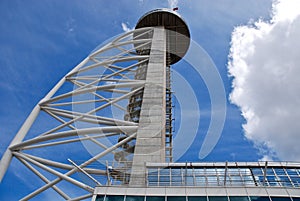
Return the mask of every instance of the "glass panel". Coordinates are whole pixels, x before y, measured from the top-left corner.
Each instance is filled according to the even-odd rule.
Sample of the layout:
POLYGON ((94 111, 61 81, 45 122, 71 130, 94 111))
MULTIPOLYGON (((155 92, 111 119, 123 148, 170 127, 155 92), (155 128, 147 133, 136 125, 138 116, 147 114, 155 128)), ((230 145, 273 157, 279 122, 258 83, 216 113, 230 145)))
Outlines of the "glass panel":
POLYGON ((195 180, 196 184, 196 186, 205 186, 206 184, 206 180, 204 176, 196 176, 195 178, 196 182, 195 180))
POLYGON ((250 197, 250 200, 253 201, 270 201, 269 197, 250 197))
POLYGON ((158 176, 158 172, 154 171, 148 171, 148 176, 156 177, 155 176, 157 177, 158 176))
POLYGON ((158 173, 156 167, 155 169, 153 168, 149 169, 148 170, 148 185, 151 186, 157 186, 158 184, 158 173))
POLYGON ((260 168, 252 168, 252 170, 253 174, 258 176, 263 175, 262 169, 260 168))
POLYGON ((293 201, 300 201, 300 198, 293 198, 293 201))
POLYGON ((97 201, 103 201, 104 199, 104 195, 97 195, 96 200, 97 201))
POLYGON ((144 196, 126 196, 126 199, 124 200, 129 201, 144 201, 144 196))
POLYGON ((295 187, 299 187, 300 185, 300 177, 296 176, 298 177, 294 176, 296 177, 291 177, 291 179, 295 187))
POLYGON ((105 201, 123 201, 124 200, 124 196, 120 196, 114 195, 115 196, 110 195, 107 195, 105 199, 105 201))
POLYGON ((194 184, 194 178, 191 176, 186 176, 185 179, 186 181, 185 182, 187 186, 193 186, 194 184))
POLYGON ((286 174, 284 170, 285 169, 280 168, 276 168, 274 169, 277 175, 286 175, 286 174))
POLYGON ((146 199, 146 201, 165 201, 165 197, 163 196, 147 196, 146 199))
POLYGON ((181 169, 173 168, 175 169, 171 169, 171 174, 174 175, 181 175, 181 169))
POLYGON ((286 170, 288 174, 288 175, 292 176, 293 175, 298 175, 295 169, 286 169, 286 170))
POLYGON ((161 169, 160 171, 160 175, 170 175, 170 170, 168 169, 161 169))
POLYGON ((182 178, 181 176, 173 176, 172 179, 172 185, 175 186, 173 185, 177 186, 175 185, 179 186, 177 185, 182 185, 182 181, 183 183, 182 178))
POLYGON ((189 198, 188 196, 188 201, 207 201, 207 197, 200 196, 202 197, 196 196, 190 196, 189 198))
POLYGON ((149 181, 158 181, 158 179, 157 175, 149 175, 148 178, 149 181))
POLYGON ((239 177, 239 173, 238 169, 234 169, 230 168, 227 170, 227 175, 238 175, 239 177))
POLYGON ((168 196, 167 199, 167 201, 186 201, 186 197, 184 196, 168 196))
POLYGON ((194 174, 193 169, 185 169, 184 172, 185 170, 185 174, 190 176, 194 174))
POLYGON ((170 181, 170 177, 168 176, 160 176, 160 182, 169 182, 170 181))
POLYGON ((273 169, 269 168, 268 167, 266 171, 267 175, 274 175, 273 169))
POLYGON ((240 176, 238 175, 232 176, 231 174, 230 178, 230 182, 232 186, 243 186, 243 183, 240 176))
POLYGON ((208 199, 210 201, 228 201, 227 195, 226 197, 224 196, 209 196, 208 199))
POLYGON ((197 175, 204 175, 204 169, 194 169, 194 174, 197 175))
POLYGON ((151 186, 158 186, 158 182, 149 182, 148 185, 151 186))
POLYGON ((288 177, 286 176, 281 176, 279 177, 281 185, 286 186, 290 186, 288 187, 292 186, 292 185, 288 177))
POLYGON ((158 169, 156 168, 148 168, 148 174, 155 172, 158 172, 158 169))
POLYGON ((216 170, 212 168, 207 169, 205 170, 206 172, 206 174, 211 175, 216 175, 216 170))
POLYGON ((249 201, 248 197, 236 196, 231 196, 233 197, 229 197, 230 201, 249 201))
POLYGON ((251 173, 249 169, 247 168, 242 168, 239 170, 242 175, 251 175, 251 173))
POLYGON ((288 197, 271 197, 272 201, 290 201, 292 200, 288 197))
POLYGON ((217 177, 215 176, 208 176, 207 178, 208 186, 216 186, 217 184, 217 177))

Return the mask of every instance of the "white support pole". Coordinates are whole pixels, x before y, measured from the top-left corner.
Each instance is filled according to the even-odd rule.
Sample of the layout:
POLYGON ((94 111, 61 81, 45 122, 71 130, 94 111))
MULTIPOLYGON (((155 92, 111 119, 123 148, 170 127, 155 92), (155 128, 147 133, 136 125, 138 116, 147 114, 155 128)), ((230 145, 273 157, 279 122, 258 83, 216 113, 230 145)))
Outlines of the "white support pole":
POLYGON ((110 118, 109 117, 97 116, 89 114, 82 113, 73 111, 71 111, 60 109, 48 107, 42 107, 43 110, 48 110, 54 113, 55 114, 60 115, 64 117, 67 117, 62 115, 64 114, 68 114, 72 115, 72 119, 77 117, 78 116, 83 116, 84 118, 91 119, 95 119, 100 120, 104 122, 109 122, 113 124, 111 125, 128 126, 133 126, 138 125, 137 123, 123 120, 110 118))
POLYGON ((91 66, 87 66, 75 72, 70 73, 67 77, 70 76, 72 76, 77 73, 81 73, 92 69, 97 67, 105 65, 114 63, 118 61, 119 62, 124 62, 128 61, 137 60, 147 59, 148 57, 149 56, 139 55, 137 56, 124 57, 120 58, 116 59, 117 58, 110 60, 106 60, 102 62, 90 65, 91 66))
POLYGON ((71 163, 73 163, 71 164, 84 174, 97 184, 97 185, 102 186, 102 184, 89 174, 83 169, 78 166, 75 162, 70 159, 67 160, 71 163))
POLYGON ((52 107, 55 106, 64 106, 73 105, 82 104, 93 103, 100 102, 104 102, 104 100, 87 100, 85 101, 81 101, 71 102, 57 103, 47 104, 47 105, 52 107))
POLYGON ((88 128, 73 130, 64 131, 47 135, 46 135, 31 139, 15 145, 10 148, 11 150, 15 150, 22 149, 22 147, 50 140, 62 138, 66 137, 70 137, 79 135, 94 134, 103 133, 105 136, 105 133, 116 132, 121 132, 126 134, 130 134, 135 132, 137 130, 138 126, 114 126, 110 127, 100 127, 88 128))
MULTIPOLYGON (((49 111, 45 110, 43 110, 55 119, 61 123, 67 123, 65 121, 56 115, 49 111)), ((68 125, 68 127, 74 130, 76 130, 76 128, 74 126, 70 125, 68 125)))
MULTIPOLYGON (((104 136, 103 134, 93 135, 93 137, 86 135, 84 135, 85 137, 78 138, 69 140, 65 140, 53 142, 40 144, 29 146, 22 147, 22 150, 26 150, 40 148, 49 146, 53 146, 58 145, 71 143, 81 141, 90 140, 94 142, 95 144, 94 140, 95 141, 99 142, 95 139, 99 138, 110 137, 110 136, 119 135, 119 132, 115 132, 110 133, 106 133, 104 136)), ((98 144, 99 146, 101 145, 99 144, 98 144)))
MULTIPOLYGON (((107 147, 92 137, 88 135, 83 135, 88 138, 89 138, 89 140, 93 142, 99 146, 105 149, 107 148, 107 147)), ((52 116, 52 117, 56 119, 62 123, 66 123, 64 120, 58 117, 52 113, 48 111, 45 111, 52 116)), ((71 125, 69 125, 69 127, 75 130, 77 129, 71 125)), ((96 121, 96 124, 99 124, 100 121, 96 121)))
POLYGON ((59 100, 77 95, 83 94, 86 93, 93 92, 98 90, 113 89, 118 88, 122 88, 137 87, 142 85, 146 82, 142 81, 138 81, 138 82, 129 83, 119 84, 115 84, 107 85, 92 87, 84 89, 73 91, 60 95, 57 96, 47 100, 42 100, 44 101, 40 104, 46 104, 50 102, 58 101, 59 100))
MULTIPOLYGON (((19 143, 24 139, 27 134, 33 123, 37 117, 40 111, 40 104, 42 101, 46 101, 50 99, 64 83, 66 79, 64 76, 54 87, 34 108, 14 138, 10 144, 8 149, 4 153, 0 162, 0 182, 1 182, 3 178, 12 159, 12 153, 10 149, 9 148, 19 143)), ((86 58, 78 65, 72 70, 69 72, 72 73, 76 71, 85 64, 88 60, 88 58, 86 58)))
MULTIPOLYGON (((16 135, 14 139, 12 141, 9 147, 10 147, 21 142, 22 142, 28 131, 32 125, 34 121, 38 115, 40 110, 40 106, 38 105, 36 105, 25 122, 22 126, 19 131, 16 135)), ((5 152, 0 162, 0 182, 1 182, 5 174, 12 159, 12 155, 13 157, 11 150, 8 148, 5 152)))
POLYGON ((81 196, 68 200, 71 201, 79 201, 84 200, 93 196, 93 194, 88 194, 81 196))
MULTIPOLYGON (((23 154, 16 152, 14 152, 12 153, 18 157, 22 158, 39 167, 56 176, 61 179, 65 180, 83 189, 88 191, 89 192, 93 192, 94 188, 91 187, 70 177, 67 175, 63 174, 40 163, 34 160, 29 158, 23 154)), ((51 187, 55 185, 54 183, 51 187)), ((49 182, 48 184, 50 184, 49 182)))
MULTIPOLYGON (((104 151, 93 157, 79 166, 79 167, 83 168, 88 165, 92 163, 102 157, 116 149, 125 143, 126 143, 136 137, 136 133, 128 137, 116 144, 104 151)), ((54 185, 62 180, 61 178, 58 178, 54 180, 33 192, 22 199, 21 201, 25 201, 30 199, 54 185)), ((67 176, 68 176, 76 172, 76 168, 73 168, 73 169, 66 173, 64 174, 67 176)))
MULTIPOLYGON (((29 169, 34 173, 42 180, 46 183, 47 183, 51 182, 43 175, 37 170, 32 166, 25 160, 23 158, 17 157, 18 159, 19 160, 29 169)), ((72 199, 61 190, 56 186, 54 185, 53 184, 52 188, 65 199, 68 200, 72 199)))
MULTIPOLYGON (((113 100, 112 98, 106 98, 102 96, 94 91, 93 92, 89 92, 98 98, 101 98, 99 99, 103 102, 109 102, 113 100)), ((82 82, 73 80, 71 82, 75 85, 80 86, 78 87, 86 86, 86 84, 82 82)), ((115 104, 111 104, 118 108, 125 111, 127 110, 125 109, 121 106, 116 103, 113 103, 115 104)), ((109 90, 105 90, 103 91, 107 91, 109 90)), ((127 93, 129 93, 128 91, 127 93)))
MULTIPOLYGON (((91 94, 92 94, 98 98, 99 98, 105 102, 109 102, 113 100, 112 98, 106 98, 95 92, 91 92, 91 94)), ((76 81, 72 81, 72 83, 80 87, 83 86, 85 86, 82 82, 76 81)), ((115 104, 111 104, 118 108, 122 110, 124 110, 122 106, 121 106, 116 103, 113 103, 115 104)))
MULTIPOLYGON (((131 31, 127 33, 123 34, 120 36, 116 38, 110 43, 96 51, 89 56, 93 57, 105 51, 107 51, 107 50, 112 48, 116 46, 114 44, 119 41, 123 38, 124 38, 134 33, 135 32, 136 34, 137 30, 132 30, 134 31, 131 31)), ((152 29, 153 28, 145 27, 147 28, 142 28, 137 31, 142 32, 142 34, 140 35, 142 35, 151 31, 152 29), (150 31, 147 31, 148 30, 150 31)), ((136 40, 130 40, 130 43, 128 44, 135 42, 133 41, 138 41, 136 40)), ((119 45, 121 43, 118 43, 118 47, 119 45)), ((147 40, 149 39, 145 39, 143 40, 147 40)))
MULTIPOLYGON (((23 153, 21 154, 40 163, 44 165, 45 165, 57 168, 68 170, 72 170, 74 166, 66 164, 50 160, 46 159, 45 159, 31 155, 30 155, 23 153)), ((90 174, 105 175, 106 173, 106 171, 104 170, 89 168, 84 168, 84 170, 90 174)))
MULTIPOLYGON (((113 104, 130 96, 136 92, 142 89, 143 87, 143 86, 141 87, 136 89, 127 94, 117 98, 111 101, 96 108, 86 113, 87 114, 92 114, 113 104)), ((75 122, 83 118, 84 118, 83 114, 82 116, 77 117, 64 124, 63 124, 44 133, 41 135, 46 135, 54 132, 75 122)))

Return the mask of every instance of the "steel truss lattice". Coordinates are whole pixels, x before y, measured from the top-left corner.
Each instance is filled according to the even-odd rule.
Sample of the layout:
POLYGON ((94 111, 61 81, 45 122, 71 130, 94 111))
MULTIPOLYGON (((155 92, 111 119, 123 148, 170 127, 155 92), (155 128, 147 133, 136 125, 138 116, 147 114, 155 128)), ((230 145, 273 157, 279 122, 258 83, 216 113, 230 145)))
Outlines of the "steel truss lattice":
POLYGON ((27 201, 50 188, 54 190, 63 198, 67 200, 81 200, 91 197, 96 185, 105 185, 109 180, 109 171, 104 169, 110 166, 98 161, 106 161, 104 157, 111 156, 119 160, 120 164, 124 166, 126 161, 130 161, 132 151, 123 152, 130 147, 130 143, 134 142, 139 124, 134 119, 134 114, 127 113, 135 107, 128 109, 129 99, 142 92, 145 82, 141 73, 136 72, 148 63, 149 56, 147 52, 151 44, 151 35, 154 28, 143 28, 120 35, 105 45, 95 50, 85 59, 58 82, 54 88, 36 105, 3 156, 0 166, 0 179, 4 175, 13 157, 17 159, 42 180, 45 184, 22 199, 27 201), (80 189, 75 195, 71 195, 63 189, 66 182, 70 183, 80 189), (82 154, 86 151, 90 154, 82 154))

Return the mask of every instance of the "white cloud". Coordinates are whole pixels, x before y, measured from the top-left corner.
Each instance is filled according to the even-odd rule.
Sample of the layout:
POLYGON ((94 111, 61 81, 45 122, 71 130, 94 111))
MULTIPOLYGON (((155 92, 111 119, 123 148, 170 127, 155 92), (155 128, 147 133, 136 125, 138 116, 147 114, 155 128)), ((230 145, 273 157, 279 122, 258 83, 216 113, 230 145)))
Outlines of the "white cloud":
POLYGON ((246 121, 243 127, 247 138, 253 141, 257 147, 259 147, 264 159, 274 158, 272 153, 275 152, 278 158, 282 160, 300 160, 300 154, 299 144, 298 140, 300 135, 300 125, 298 122, 300 118, 300 81, 299 77, 300 71, 300 42, 299 38, 300 32, 300 1, 296 0, 280 0, 273 3, 273 16, 270 22, 259 21, 251 25, 237 27, 232 34, 232 41, 230 55, 230 60, 228 66, 229 73, 233 78, 233 90, 230 96, 230 100, 235 104, 239 106, 246 121), (269 151, 267 154, 263 147, 268 147, 269 151))
POLYGON ((264 155, 266 156, 262 156, 264 157, 259 160, 261 161, 273 161, 273 158, 267 155, 264 155))
POLYGON ((295 0, 289 1, 285 1, 281 0, 279 1, 277 0, 273 5, 274 15, 273 20, 274 22, 278 22, 288 20, 292 21, 299 15, 300 1, 295 0))
POLYGON ((123 23, 122 21, 121 25, 124 32, 128 32, 133 30, 133 28, 129 28, 126 23, 123 23))
POLYGON ((178 0, 168 0, 169 8, 173 9, 173 8, 177 7, 178 3, 178 0))

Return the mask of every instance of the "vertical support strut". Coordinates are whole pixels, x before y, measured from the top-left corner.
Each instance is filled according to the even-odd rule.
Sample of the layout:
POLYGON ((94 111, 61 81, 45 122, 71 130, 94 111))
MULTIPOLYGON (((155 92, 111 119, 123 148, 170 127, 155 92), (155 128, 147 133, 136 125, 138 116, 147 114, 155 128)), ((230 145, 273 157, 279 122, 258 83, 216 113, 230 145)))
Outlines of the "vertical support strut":
MULTIPOLYGON (((38 105, 36 105, 29 116, 26 120, 22 127, 20 129, 11 143, 10 146, 20 143, 23 140, 34 121, 38 115, 40 111, 40 106, 38 105)), ((11 150, 8 148, 5 152, 0 162, 0 182, 1 182, 8 168, 13 156, 11 150)))
MULTIPOLYGON (((20 129, 12 141, 9 147, 10 147, 17 144, 22 142, 38 115, 41 109, 40 104, 41 103, 50 99, 64 83, 68 74, 60 80, 52 89, 34 108, 20 129)), ((11 150, 8 148, 3 155, 1 160, 0 163, 0 182, 1 182, 9 166, 13 156, 11 150)), ((72 70, 71 70, 69 74, 73 73, 74 72, 82 66, 88 61, 88 58, 86 58, 78 65, 72 70)))

